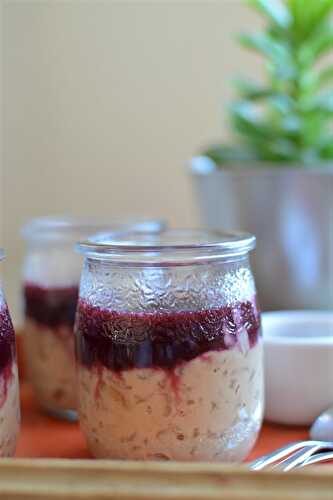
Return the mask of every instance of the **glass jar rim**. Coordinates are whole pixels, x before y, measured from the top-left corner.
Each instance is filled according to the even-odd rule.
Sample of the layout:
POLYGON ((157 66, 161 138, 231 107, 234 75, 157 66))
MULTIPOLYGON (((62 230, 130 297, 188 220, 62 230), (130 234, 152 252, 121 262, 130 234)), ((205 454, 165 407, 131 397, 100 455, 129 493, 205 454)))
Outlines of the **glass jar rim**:
POLYGON ((74 216, 43 216, 34 218, 27 222, 21 230, 21 236, 27 241, 51 242, 60 241, 66 241, 75 243, 83 238, 87 238, 91 235, 103 232, 118 232, 132 230, 150 232, 158 232, 167 226, 163 219, 157 219, 140 217, 112 219, 113 218, 74 216))
POLYGON ((226 232, 217 230, 201 229, 184 229, 165 229, 157 233, 129 231, 110 233, 101 233, 76 244, 76 251, 89 258, 100 260, 105 260, 124 263, 151 264, 161 265, 182 264, 209 260, 237 258, 245 255, 255 248, 256 240, 255 236, 249 233, 239 232, 226 232))

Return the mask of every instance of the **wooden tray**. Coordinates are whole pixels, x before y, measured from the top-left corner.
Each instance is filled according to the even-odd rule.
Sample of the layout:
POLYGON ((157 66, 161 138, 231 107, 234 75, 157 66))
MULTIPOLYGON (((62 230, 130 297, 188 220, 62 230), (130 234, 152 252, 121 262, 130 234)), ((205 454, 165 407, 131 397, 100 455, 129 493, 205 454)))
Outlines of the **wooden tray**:
MULTIPOLYGON (((27 382, 22 382, 21 388, 22 429, 17 448, 17 458, 0 460, 0 499, 47 499, 56 500, 73 499, 98 500, 107 499, 156 500, 211 499, 250 500, 254 499, 277 500, 286 500, 300 498, 318 500, 333 499, 333 466, 327 465, 316 466, 291 473, 278 473, 273 471, 257 472, 249 471, 245 465, 240 466, 216 464, 195 464, 156 462, 152 463, 91 460, 82 435, 77 424, 56 420, 40 412, 36 404, 31 387, 27 382)), ((257 444, 249 459, 253 459, 289 442, 307 438, 307 428, 284 427, 265 423, 257 444)))
POLYGON ((261 472, 250 472, 243 466, 235 466, 204 464, 129 462, 82 460, 32 460, 12 459, 2 461, 0 467, 0 498, 21 500, 30 499, 75 500, 79 499, 92 500, 118 499, 127 500, 209 500, 213 499, 244 500, 288 500, 302 498, 309 500, 333 499, 333 469, 329 467, 310 468, 291 473, 261 472))

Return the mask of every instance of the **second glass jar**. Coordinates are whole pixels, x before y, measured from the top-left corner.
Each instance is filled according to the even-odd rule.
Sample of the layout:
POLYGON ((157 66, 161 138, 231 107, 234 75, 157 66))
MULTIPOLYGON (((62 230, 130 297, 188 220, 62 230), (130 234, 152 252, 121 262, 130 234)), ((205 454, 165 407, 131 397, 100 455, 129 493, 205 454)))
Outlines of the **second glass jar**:
POLYGON ((240 461, 247 455, 254 444, 262 422, 263 402, 262 342, 255 286, 247 255, 254 245, 255 239, 249 235, 225 234, 206 231, 170 230, 155 236, 134 233, 118 238, 98 237, 82 243, 78 248, 85 256, 75 328, 78 371, 79 414, 81 426, 92 454, 99 458, 181 460, 240 461))

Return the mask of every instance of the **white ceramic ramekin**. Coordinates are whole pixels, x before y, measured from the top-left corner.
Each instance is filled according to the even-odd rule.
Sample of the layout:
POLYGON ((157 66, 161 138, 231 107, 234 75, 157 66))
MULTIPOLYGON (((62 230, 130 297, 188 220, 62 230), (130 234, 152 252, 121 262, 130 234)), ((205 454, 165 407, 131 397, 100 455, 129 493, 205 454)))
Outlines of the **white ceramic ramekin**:
POLYGON ((333 312, 319 311, 282 311, 263 313, 262 318, 265 358, 265 418, 271 422, 300 425, 309 424, 323 411, 333 405, 333 312))

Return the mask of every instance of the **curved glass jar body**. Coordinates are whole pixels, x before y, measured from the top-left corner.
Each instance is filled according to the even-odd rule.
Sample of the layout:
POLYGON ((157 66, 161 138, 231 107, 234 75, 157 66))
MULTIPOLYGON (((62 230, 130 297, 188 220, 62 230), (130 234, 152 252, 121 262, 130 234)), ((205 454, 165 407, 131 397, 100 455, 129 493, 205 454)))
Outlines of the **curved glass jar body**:
MULTIPOLYGON (((0 457, 10 457, 14 455, 20 423, 19 390, 17 363, 16 358, 15 335, 7 304, 2 290, 0 287, 0 457)), ((0 259, 4 258, 1 251, 0 259)))
POLYGON ((90 219, 45 217, 33 220, 23 229, 23 235, 27 242, 27 249, 23 270, 23 293, 25 313, 25 352, 27 369, 40 406, 53 415, 70 419, 76 419, 76 385, 73 330, 82 262, 80 257, 74 252, 74 246, 77 241, 90 235, 103 230, 119 231, 131 228, 159 231, 163 224, 158 221, 107 221, 90 219))
POLYGON ((257 307, 255 286, 247 254, 252 244, 245 246, 244 239, 237 243, 243 249, 211 248, 192 242, 218 238, 227 240, 233 237, 209 232, 166 231, 148 248, 150 238, 144 243, 135 237, 124 245, 93 241, 78 247, 85 255, 75 329, 78 375, 79 411, 80 423, 92 454, 100 458, 229 461, 241 461, 253 446, 262 423, 263 401, 262 343, 260 333, 260 315, 257 307))

